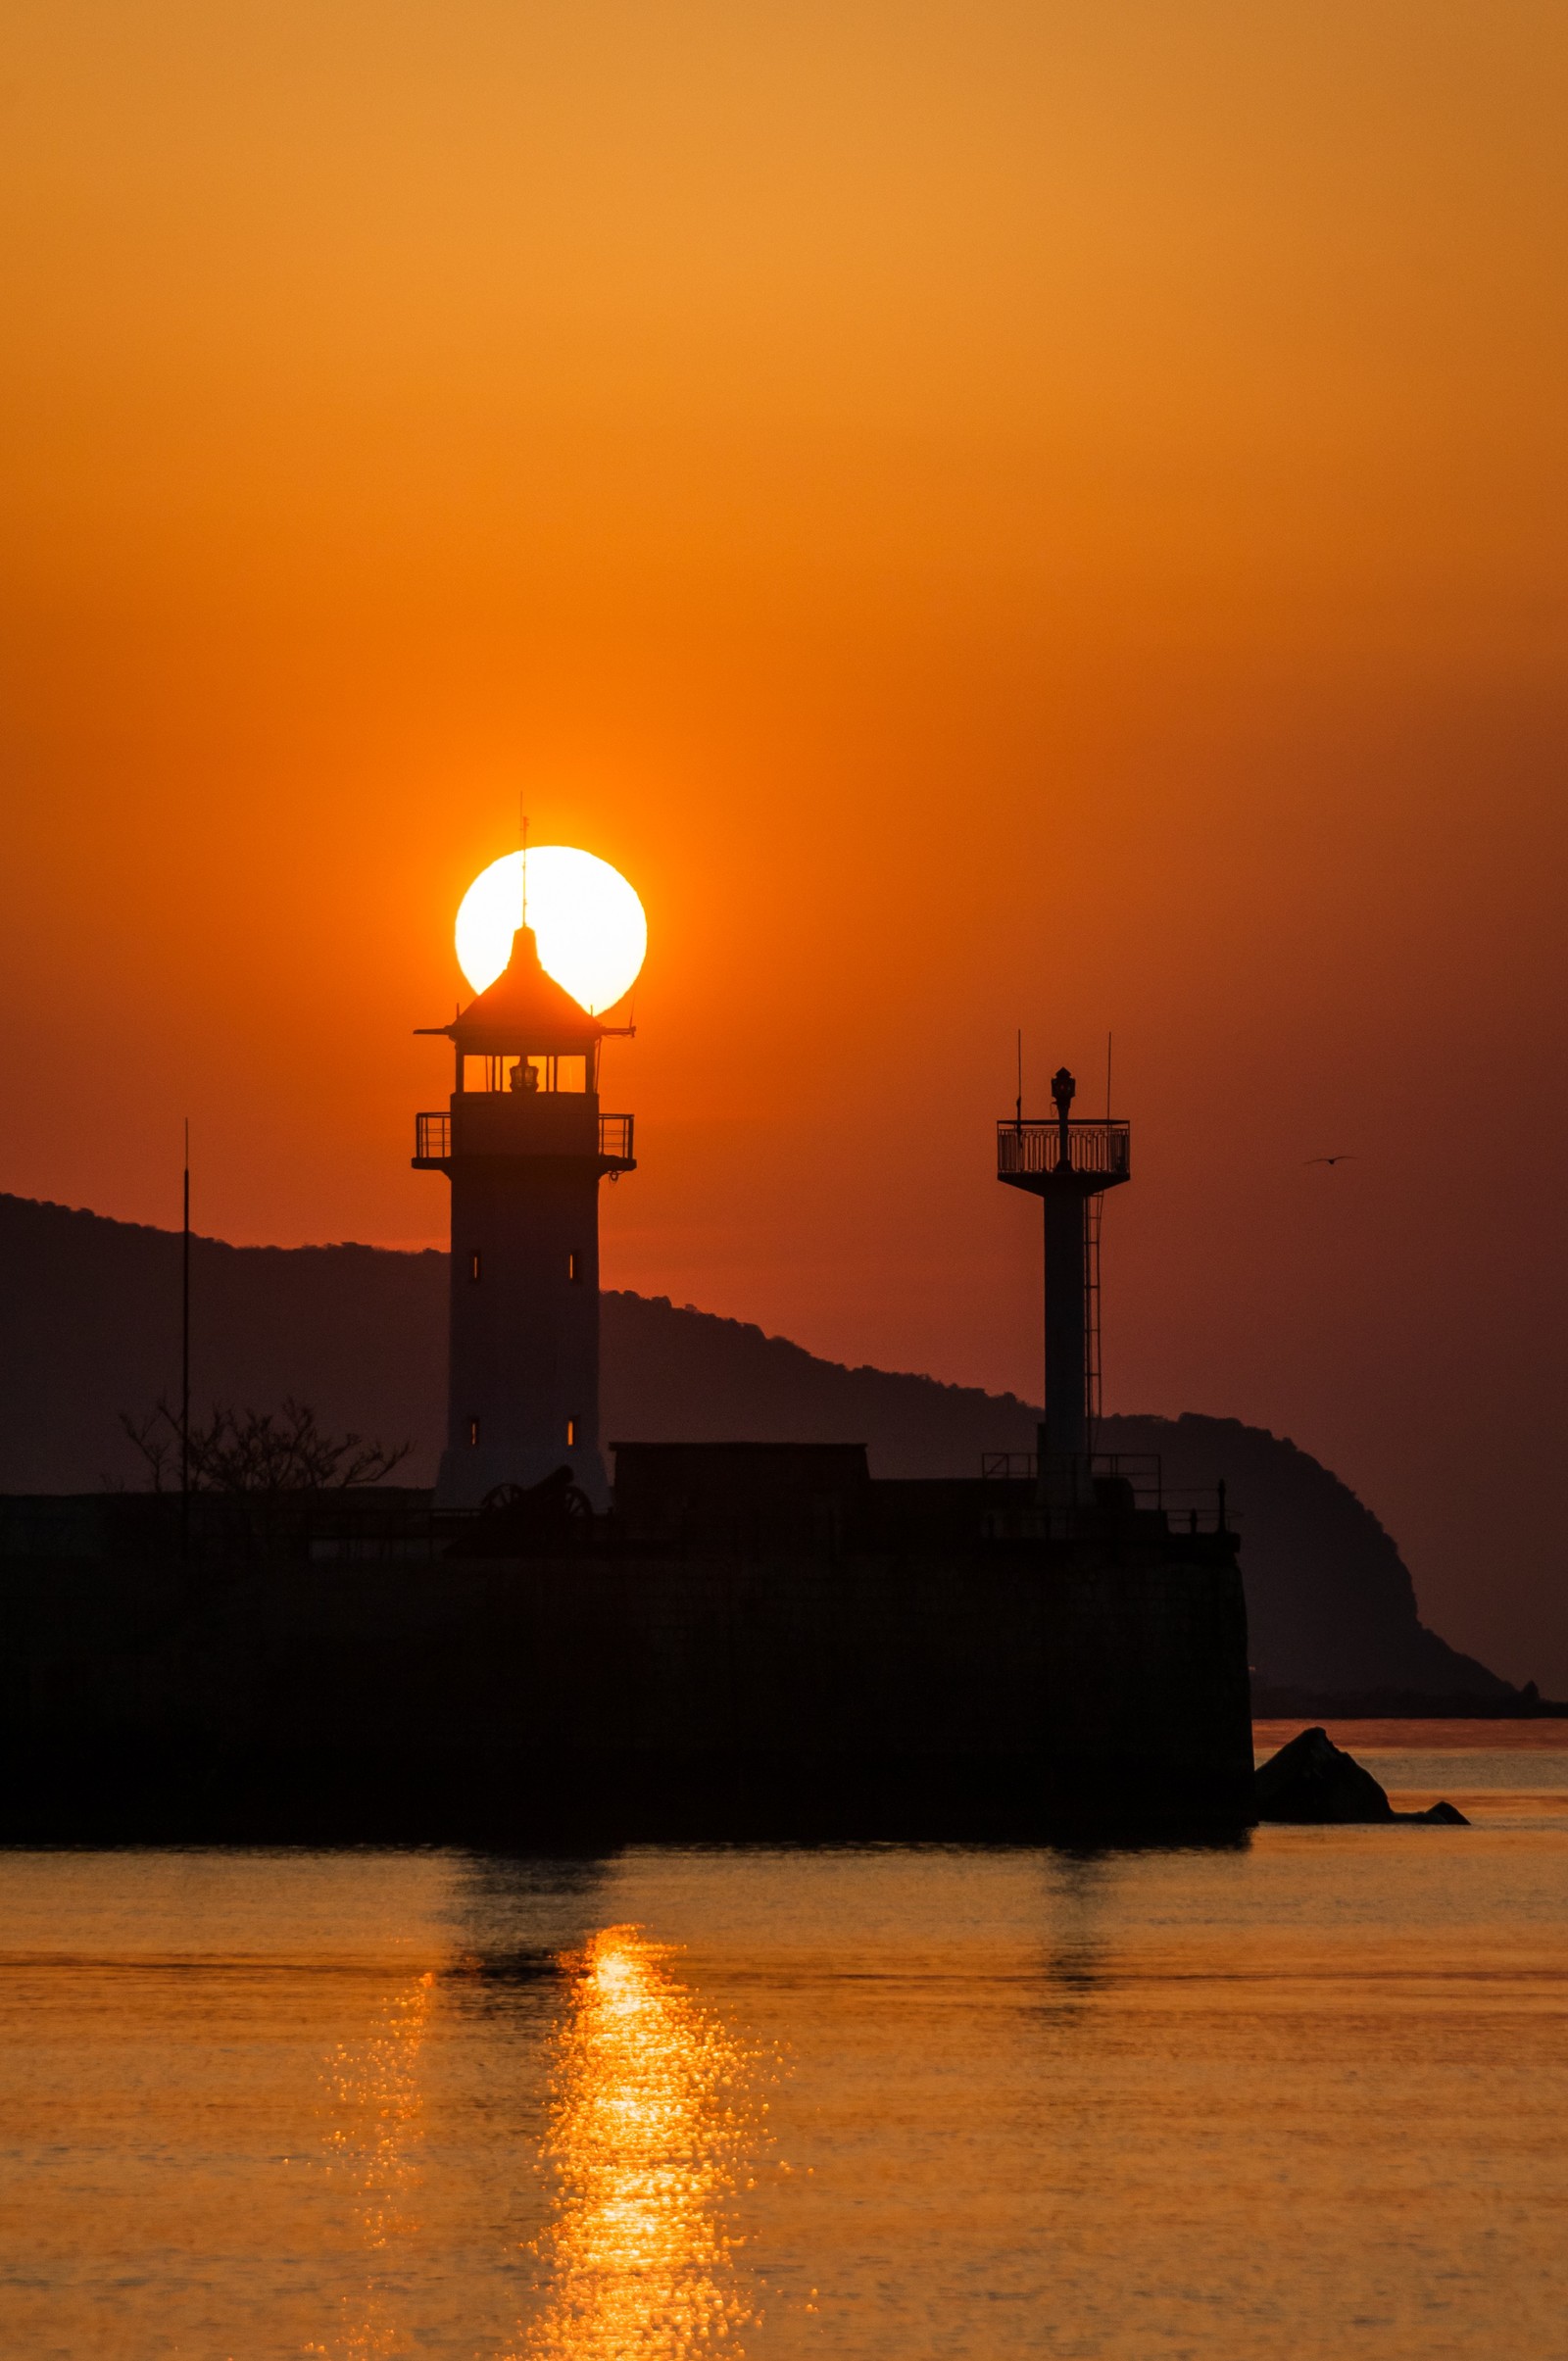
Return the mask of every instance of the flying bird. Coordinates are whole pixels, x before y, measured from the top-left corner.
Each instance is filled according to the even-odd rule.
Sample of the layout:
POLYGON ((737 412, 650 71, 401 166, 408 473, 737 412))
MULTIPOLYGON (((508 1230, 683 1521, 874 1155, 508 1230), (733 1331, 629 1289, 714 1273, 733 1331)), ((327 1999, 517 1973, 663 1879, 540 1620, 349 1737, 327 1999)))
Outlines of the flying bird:
POLYGON ((1340 1154, 1320 1156, 1303 1160, 1307 1165, 1320 1163, 1332 1166, 1343 1160, 1356 1160, 1354 1152, 1341 1152, 1340 1154))

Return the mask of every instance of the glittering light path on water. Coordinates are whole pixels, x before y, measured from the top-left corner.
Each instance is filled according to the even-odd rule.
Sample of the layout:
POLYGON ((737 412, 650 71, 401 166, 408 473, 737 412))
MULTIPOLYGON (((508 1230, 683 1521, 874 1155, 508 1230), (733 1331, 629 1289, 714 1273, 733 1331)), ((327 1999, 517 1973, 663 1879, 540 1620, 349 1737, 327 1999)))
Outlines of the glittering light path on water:
POLYGON ((346 2296, 336 2346, 308 2344, 308 2355, 334 2354, 334 2361, 382 2361, 406 2349, 406 2327, 397 2293, 406 2253, 418 2229, 412 2208, 419 2178, 422 2102, 417 2069, 436 1979, 427 1971, 389 1992, 363 2039, 336 2044, 325 2072, 330 2126, 326 2140, 329 2173, 342 2176, 352 2193, 352 2212, 365 2263, 364 2288, 346 2296))
POLYGON ((548 2149, 557 2178, 557 2215, 540 2248, 550 2270, 545 2301, 522 2349, 527 2356, 574 2361, 678 2361, 718 2344, 739 2361, 741 2333, 756 2314, 736 2273, 726 2208, 755 2116, 750 2060, 739 2041, 669 1972, 667 1947, 652 1943, 637 1927, 619 1926, 595 1935, 575 1966, 567 2020, 562 2032, 548 2149))

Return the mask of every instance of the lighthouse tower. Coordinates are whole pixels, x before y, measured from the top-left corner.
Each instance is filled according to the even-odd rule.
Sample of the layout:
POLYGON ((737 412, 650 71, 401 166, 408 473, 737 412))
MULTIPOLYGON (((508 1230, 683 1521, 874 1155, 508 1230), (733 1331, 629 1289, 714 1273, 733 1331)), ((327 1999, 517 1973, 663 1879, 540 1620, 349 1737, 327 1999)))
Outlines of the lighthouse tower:
POLYGON ((1126 1122, 1071 1120, 1069 1112, 1076 1089, 1074 1075, 1061 1066, 1052 1080, 1055 1121, 1026 1121, 1019 1107, 1015 1118, 998 1123, 998 1180, 1043 1199, 1045 1240, 1045 1421, 1041 1430, 1039 1465, 1041 1498, 1048 1506, 1070 1507, 1091 1500, 1090 1463, 1099 1409, 1099 1237, 1102 1193, 1129 1179, 1130 1132, 1126 1122))
POLYGON ((608 1490, 599 1440, 599 1293, 598 1192, 601 1176, 634 1169, 632 1115, 601 1113, 598 1090, 601 1042, 614 1031, 590 1015, 543 970, 531 929, 517 930, 506 971, 444 1028, 420 1028, 452 1040, 457 1061, 449 1111, 417 1114, 415 1167, 444 1171, 451 1182, 449 1424, 435 1499, 439 1507, 474 1508, 500 1485, 531 1486, 564 1466, 598 1508, 607 1504, 608 1490))

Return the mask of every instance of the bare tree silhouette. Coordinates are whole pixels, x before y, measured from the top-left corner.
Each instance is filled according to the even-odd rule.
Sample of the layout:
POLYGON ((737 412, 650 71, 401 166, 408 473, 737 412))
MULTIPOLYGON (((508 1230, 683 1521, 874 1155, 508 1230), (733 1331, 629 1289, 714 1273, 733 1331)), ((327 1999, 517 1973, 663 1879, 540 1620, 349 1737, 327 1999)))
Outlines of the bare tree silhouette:
MULTIPOLYGON (((192 1490, 249 1496, 378 1485, 411 1453, 412 1441, 390 1448, 350 1433, 338 1438, 321 1430, 313 1407, 287 1399, 276 1412, 215 1403, 209 1420, 192 1422, 189 1432, 190 1478, 192 1490)), ((161 1493, 178 1483, 182 1427, 177 1411, 162 1400, 141 1420, 122 1411, 121 1424, 148 1466, 152 1490, 161 1493)))

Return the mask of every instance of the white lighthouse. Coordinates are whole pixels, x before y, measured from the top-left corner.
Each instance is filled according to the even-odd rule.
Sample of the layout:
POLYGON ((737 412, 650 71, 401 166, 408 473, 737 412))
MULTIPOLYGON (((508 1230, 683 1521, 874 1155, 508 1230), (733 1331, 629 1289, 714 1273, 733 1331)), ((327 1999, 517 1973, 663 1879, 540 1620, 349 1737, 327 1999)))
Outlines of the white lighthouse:
POLYGON ((599 1185, 601 1176, 634 1169, 632 1115, 600 1113, 599 1065, 602 1041, 611 1032, 545 972, 531 929, 516 930, 507 969, 444 1028, 422 1028, 454 1042, 457 1071, 449 1110, 417 1115, 415 1166, 445 1171, 451 1183, 449 1424, 435 1497, 440 1507, 476 1508, 500 1486, 530 1487, 564 1466, 597 1508, 607 1505, 608 1488, 599 1440, 599 1185))

